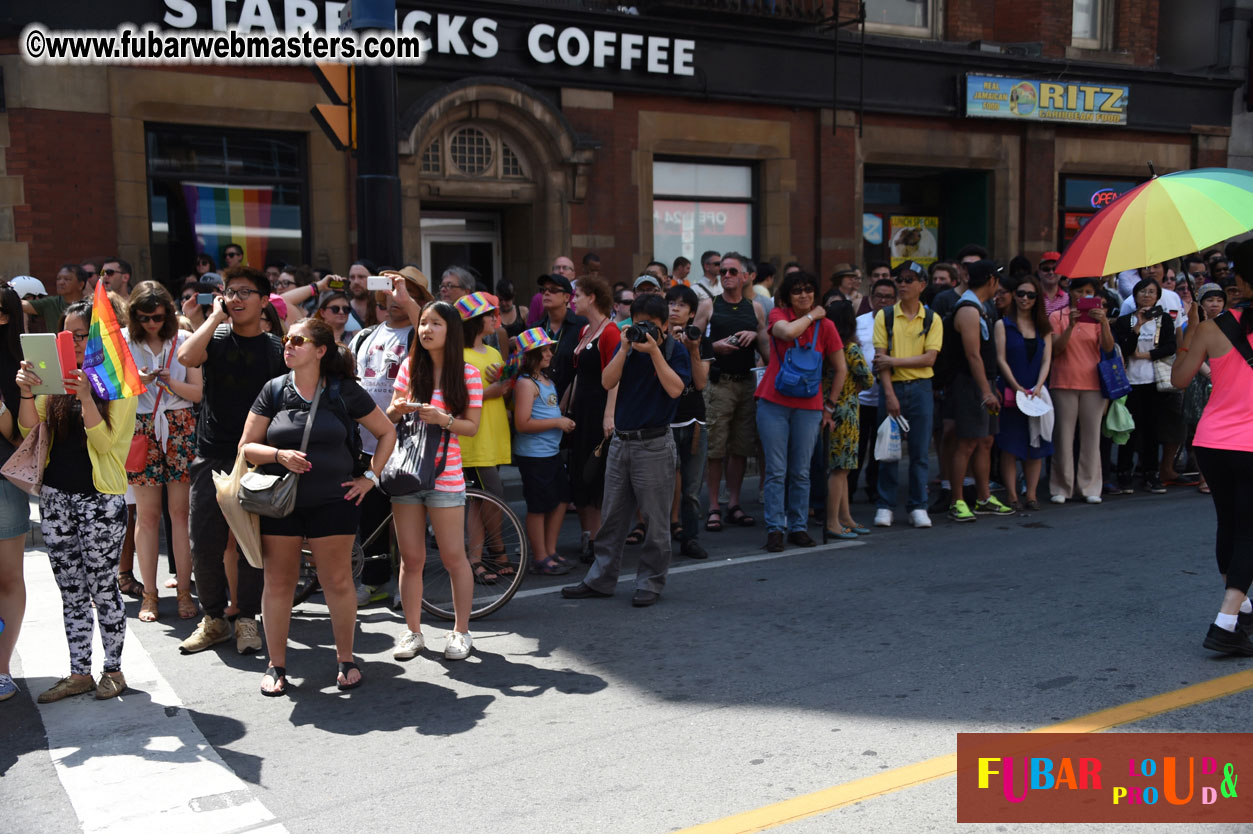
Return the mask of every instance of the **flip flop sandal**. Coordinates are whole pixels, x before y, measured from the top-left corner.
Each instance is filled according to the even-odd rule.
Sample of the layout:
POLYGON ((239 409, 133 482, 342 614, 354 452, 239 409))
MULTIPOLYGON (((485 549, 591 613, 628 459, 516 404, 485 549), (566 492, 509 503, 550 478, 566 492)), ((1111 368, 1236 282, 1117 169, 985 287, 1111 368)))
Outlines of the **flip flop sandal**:
POLYGON ((629 545, 637 545, 643 542, 646 536, 647 530, 647 525, 641 522, 636 524, 625 539, 625 543, 629 545))
POLYGON ((542 575, 563 575, 569 573, 571 568, 557 559, 553 555, 533 560, 528 570, 530 573, 542 575))
POLYGON ((263 688, 260 690, 262 695, 269 697, 275 697, 282 696, 287 694, 288 686, 285 667, 278 667, 271 665, 266 670, 263 677, 263 681, 267 678, 272 679, 276 685, 282 683, 281 687, 269 690, 263 688))
MULTIPOLYGON (((350 670, 355 670, 361 673, 358 665, 354 662, 338 662, 338 675, 343 675, 346 681, 350 670)), ((337 678, 337 688, 342 691, 350 690, 359 687, 364 681, 363 674, 355 683, 339 683, 337 678)))
POLYGON ((509 560, 504 550, 497 552, 489 552, 489 558, 485 558, 484 560, 491 570, 501 577, 511 577, 517 574, 516 567, 509 560))
POLYGON ((720 509, 711 509, 707 515, 707 519, 705 523, 705 527, 706 531, 715 532, 719 532, 723 530, 722 512, 720 509))
POLYGON ((475 583, 482 585, 494 585, 499 579, 499 575, 485 566, 482 561, 472 562, 472 570, 475 583))
POLYGON ((728 508, 728 522, 743 527, 750 527, 754 526, 756 522, 755 518, 746 514, 738 504, 728 508))

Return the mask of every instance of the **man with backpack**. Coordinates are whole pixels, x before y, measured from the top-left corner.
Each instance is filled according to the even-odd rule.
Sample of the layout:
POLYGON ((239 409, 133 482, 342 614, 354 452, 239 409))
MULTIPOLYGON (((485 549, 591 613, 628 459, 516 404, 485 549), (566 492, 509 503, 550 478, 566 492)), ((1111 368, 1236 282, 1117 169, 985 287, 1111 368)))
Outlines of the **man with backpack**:
POLYGON ((230 601, 238 610, 233 624, 224 617, 228 591, 224 562, 229 529, 217 502, 212 471, 232 471, 247 414, 266 382, 285 372, 282 341, 277 335, 261 330, 261 311, 270 293, 270 282, 261 271, 245 266, 234 266, 224 272, 225 295, 216 299, 209 317, 179 349, 178 358, 183 366, 203 368, 204 390, 201 406, 197 455, 191 465, 190 508, 190 539, 197 592, 204 616, 194 632, 179 647, 184 654, 195 653, 235 637, 238 653, 249 654, 262 648, 256 618, 260 610, 263 581, 263 570, 251 566, 238 550, 238 598, 230 601))
POLYGON ((956 483, 972 466, 976 492, 976 502, 972 512, 960 492, 956 492, 947 514, 956 522, 973 522, 978 514, 1009 515, 1014 511, 991 495, 989 485, 992 444, 997 430, 1000 405, 993 382, 997 373, 996 351, 991 332, 992 323, 984 306, 995 293, 998 283, 998 268, 991 260, 982 259, 966 265, 966 289, 960 297, 951 316, 945 319, 945 341, 938 374, 951 377, 947 382, 948 398, 955 425, 956 443, 949 472, 956 483))
MULTIPOLYGON (((908 425, 908 432, 902 427, 909 457, 909 492, 907 502, 911 524, 920 528, 932 527, 927 511, 928 452, 934 406, 932 392, 933 366, 943 345, 943 328, 933 312, 921 304, 920 296, 927 283, 925 268, 913 261, 905 261, 896 270, 897 303, 876 313, 873 334, 874 355, 873 368, 882 386, 878 420, 880 424, 888 418, 904 418, 908 425)), ((874 522, 877 527, 891 527, 897 502, 898 462, 881 461, 879 466, 878 505, 874 522)))

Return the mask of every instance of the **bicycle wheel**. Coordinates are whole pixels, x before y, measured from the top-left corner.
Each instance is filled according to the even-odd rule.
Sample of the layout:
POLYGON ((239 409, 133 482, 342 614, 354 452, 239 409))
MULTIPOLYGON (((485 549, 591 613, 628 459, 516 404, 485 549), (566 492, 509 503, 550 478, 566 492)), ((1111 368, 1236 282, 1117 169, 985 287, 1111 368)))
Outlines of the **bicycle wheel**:
MULTIPOLYGON (((481 558, 492 571, 499 573, 503 566, 513 571, 512 575, 502 575, 492 584, 473 583, 474 593, 470 618, 475 619, 487 616, 505 605, 520 587, 529 564, 529 547, 524 527, 510 506, 498 497, 477 489, 467 489, 466 494, 466 558, 471 561, 481 558)), ((438 547, 428 527, 426 563, 424 567, 422 608, 428 613, 446 620, 454 619, 451 580, 441 559, 438 547)))
MULTIPOLYGON (((302 557, 296 586, 294 594, 293 605, 303 602, 316 591, 321 588, 317 578, 316 567, 312 553, 306 543, 301 552, 302 557)), ((352 572, 354 581, 359 579, 364 565, 365 555, 363 548, 359 540, 354 540, 351 557, 352 561, 352 572)))

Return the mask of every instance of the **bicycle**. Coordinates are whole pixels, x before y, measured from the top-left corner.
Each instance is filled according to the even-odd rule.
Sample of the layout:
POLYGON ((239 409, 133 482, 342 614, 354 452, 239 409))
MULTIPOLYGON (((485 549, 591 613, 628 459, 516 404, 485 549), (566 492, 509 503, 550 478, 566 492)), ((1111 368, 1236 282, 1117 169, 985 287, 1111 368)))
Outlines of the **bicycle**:
MULTIPOLYGON (((500 578, 491 583, 475 582, 470 619, 476 619, 488 616, 503 607, 519 590, 530 563, 529 545, 524 526, 508 503, 493 494, 474 488, 466 489, 466 552, 469 562, 484 558, 484 564, 500 578), (501 569, 513 570, 511 575, 500 574, 501 569)), ((422 608, 431 615, 447 620, 454 620, 451 581, 439 555, 438 545, 427 522, 422 608)), ((364 540, 353 542, 353 579, 359 579, 366 557, 365 552, 382 536, 390 533, 393 521, 391 514, 364 540)), ((304 602, 318 587, 312 553, 307 548, 302 551, 302 564, 293 604, 304 602)), ((393 539, 387 557, 391 561, 392 577, 398 576, 399 556, 393 539)))

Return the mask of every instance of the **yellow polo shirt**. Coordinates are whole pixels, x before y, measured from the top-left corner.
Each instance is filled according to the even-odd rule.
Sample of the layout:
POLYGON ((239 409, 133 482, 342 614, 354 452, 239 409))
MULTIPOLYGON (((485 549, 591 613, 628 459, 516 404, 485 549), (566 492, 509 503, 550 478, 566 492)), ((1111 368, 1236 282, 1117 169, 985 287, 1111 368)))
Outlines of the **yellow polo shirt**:
MULTIPOLYGON (((920 303, 916 316, 911 319, 902 310, 901 303, 897 302, 891 309, 894 316, 893 331, 893 342, 891 356, 905 358, 919 356, 932 349, 938 354, 942 347, 943 337, 943 322, 939 314, 933 314, 932 324, 924 340, 923 331, 926 307, 920 303)), ((932 367, 914 368, 893 367, 892 372, 893 383, 933 378, 934 373, 932 367)), ((887 312, 886 308, 875 314, 873 337, 873 343, 876 353, 887 351, 887 331, 884 317, 887 312)))

